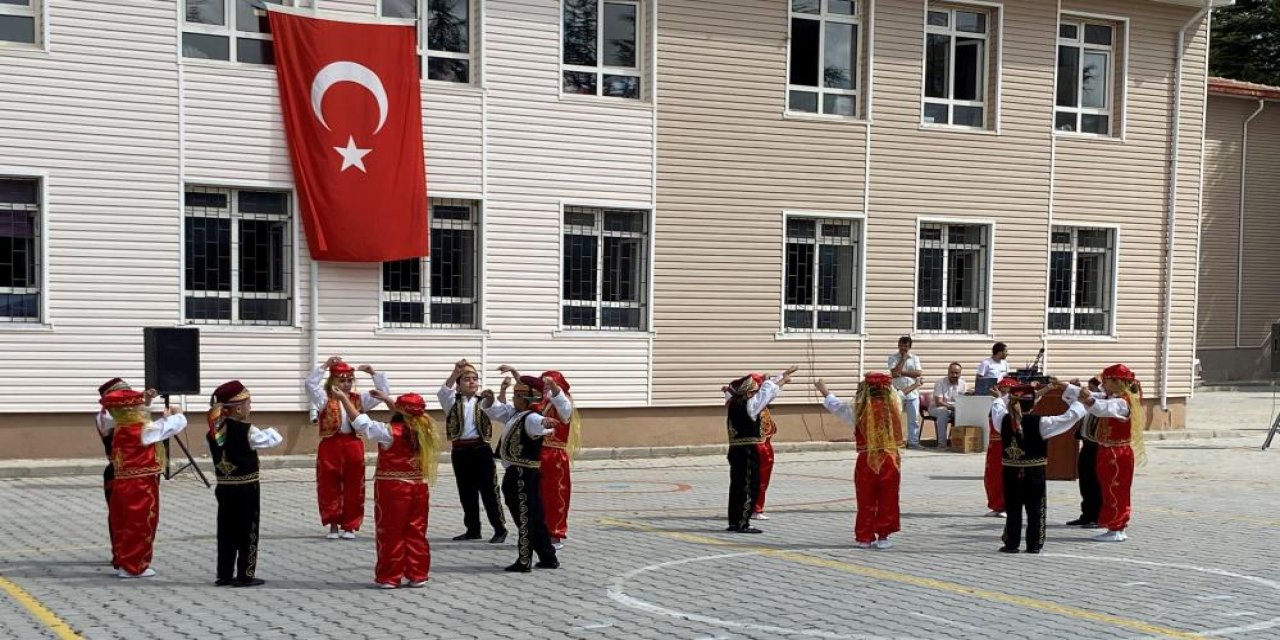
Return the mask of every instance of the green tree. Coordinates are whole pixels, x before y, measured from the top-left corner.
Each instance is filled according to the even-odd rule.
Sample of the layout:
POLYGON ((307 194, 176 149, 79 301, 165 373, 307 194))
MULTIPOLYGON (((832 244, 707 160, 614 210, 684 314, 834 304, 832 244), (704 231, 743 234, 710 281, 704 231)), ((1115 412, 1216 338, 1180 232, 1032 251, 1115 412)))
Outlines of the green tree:
POLYGON ((1280 0, 1237 0, 1234 6, 1216 10, 1213 17, 1210 71, 1212 75, 1244 81, 1280 86, 1280 0))

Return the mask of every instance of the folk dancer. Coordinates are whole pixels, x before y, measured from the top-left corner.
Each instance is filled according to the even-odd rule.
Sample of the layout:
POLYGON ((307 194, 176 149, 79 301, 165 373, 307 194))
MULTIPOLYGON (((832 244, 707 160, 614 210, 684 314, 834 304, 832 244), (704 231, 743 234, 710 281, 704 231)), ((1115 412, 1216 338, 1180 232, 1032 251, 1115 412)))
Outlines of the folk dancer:
POLYGON ((445 415, 445 431, 451 446, 451 461, 459 498, 464 512, 465 532, 452 539, 456 541, 482 539, 479 508, 482 501, 489 522, 495 532, 488 542, 495 544, 505 542, 507 535, 505 519, 500 501, 500 493, 491 443, 492 437, 492 424, 487 414, 479 408, 479 371, 464 359, 455 364, 454 370, 436 394, 445 415))
POLYGON ((729 532, 759 534, 761 530, 752 526, 750 521, 761 485, 759 447, 765 438, 764 411, 790 380, 799 367, 791 367, 776 378, 767 378, 760 374, 750 374, 737 379, 722 389, 726 393, 727 427, 729 447, 727 456, 730 469, 727 516, 729 532))
POLYGON ((993 387, 997 392, 992 394, 995 398, 989 413, 988 445, 986 452, 986 463, 984 471, 984 485, 987 497, 988 517, 1005 517, 1005 505, 1003 485, 1003 471, 1001 437, 1001 419, 1007 412, 1007 394, 1010 389, 1019 386, 1019 382, 1011 377, 1003 377, 993 387))
POLYGON ((1140 384, 1131 370, 1123 364, 1117 364, 1105 369, 1101 374, 1103 388, 1109 396, 1104 399, 1085 394, 1082 400, 1090 415, 1097 417, 1096 437, 1098 445, 1096 470, 1102 493, 1102 501, 1097 524, 1108 530, 1094 537, 1097 542, 1122 542, 1127 540, 1126 529, 1132 513, 1131 492, 1135 465, 1145 461, 1143 430, 1145 423, 1140 384))
POLYGON ((113 554, 119 566, 117 576, 123 578, 145 578, 157 574, 150 567, 159 515, 159 476, 165 465, 164 452, 156 447, 158 443, 181 432, 188 424, 178 407, 167 407, 162 418, 152 421, 146 406, 146 395, 129 389, 120 389, 107 392, 99 402, 109 412, 112 456, 114 471, 109 510, 110 526, 113 533, 113 554))
POLYGON ((843 402, 819 379, 815 384, 824 401, 824 408, 855 427, 855 439, 857 451, 854 474, 857 508, 854 531, 856 547, 886 550, 894 547, 889 537, 900 530, 900 513, 899 504, 901 449, 905 444, 901 393, 894 388, 892 376, 874 372, 866 375, 852 404, 843 402))
POLYGON ((395 410, 389 423, 378 422, 359 412, 348 395, 333 388, 330 392, 343 407, 357 432, 378 444, 379 450, 375 475, 375 516, 377 559, 375 567, 375 581, 381 589, 398 589, 404 581, 409 588, 422 588, 429 579, 431 556, 427 535, 430 495, 429 485, 435 483, 441 447, 438 430, 427 414, 424 398, 415 393, 404 394, 394 400, 379 391, 370 392, 395 410))
MULTIPOLYGON (((101 408, 95 417, 95 425, 104 449, 107 460, 103 473, 103 485, 105 500, 109 511, 111 500, 111 490, 114 477, 114 466, 112 452, 112 438, 111 431, 114 425, 109 413, 105 408, 101 408)), ((101 385, 98 389, 100 400, 111 391, 132 389, 127 382, 118 377, 112 379, 101 385)), ((114 533, 110 523, 110 516, 108 510, 108 527, 109 539, 112 543, 113 553, 111 564, 113 569, 119 570, 119 562, 114 556, 114 533)), ((156 395, 155 389, 148 389, 144 394, 145 404, 149 405, 156 395)))
MULTIPOLYGON (((1077 400, 1080 390, 1075 386, 1067 386, 1062 395, 1063 401, 1069 404, 1067 413, 1055 416, 1038 416, 1032 413, 1036 398, 1036 390, 1028 385, 1011 389, 1007 400, 996 402, 994 406, 1004 407, 997 414, 1001 428, 1004 498, 1007 511, 1007 517, 1002 537, 1003 546, 998 550, 1007 553, 1018 553, 1024 509, 1027 517, 1026 538, 1026 553, 1039 554, 1045 540, 1046 502, 1045 470, 1047 463, 1048 439, 1066 432, 1086 414, 1086 408, 1077 400)), ((994 396, 1000 392, 997 388, 990 391, 994 396)))
MULTIPOLYGON (((1084 528, 1097 528, 1102 502, 1102 490, 1098 480, 1097 467, 1097 426, 1099 418, 1090 414, 1086 416, 1076 436, 1082 441, 1077 463, 1079 492, 1081 496, 1081 509, 1079 517, 1066 523, 1069 526, 1080 526, 1084 528)), ((1101 388, 1101 380, 1095 376, 1088 381, 1088 388, 1092 397, 1096 399, 1104 399, 1108 396, 1101 388)))
POLYGON ((218 504, 217 519, 217 541, 216 586, 254 587, 266 582, 255 576, 259 546, 260 495, 258 450, 279 446, 284 440, 275 428, 260 428, 248 422, 252 408, 250 391, 240 381, 230 381, 219 386, 212 395, 206 439, 214 465, 216 480, 215 496, 218 504))
MULTIPOLYGON (((353 431, 349 420, 339 403, 330 396, 327 389, 336 388, 346 394, 361 412, 375 408, 381 401, 368 393, 356 394, 354 387, 355 369, 335 355, 314 369, 304 383, 313 407, 316 411, 320 440, 316 456, 316 474, 318 503, 322 524, 329 526, 328 539, 354 539, 363 522, 365 493, 365 451, 363 442, 353 431)), ((386 376, 363 364, 358 370, 372 376, 375 388, 385 395, 390 393, 386 376)))
POLYGON ((540 473, 541 491, 550 539, 554 548, 560 550, 567 535, 572 488, 571 477, 571 461, 580 449, 581 435, 581 421, 570 391, 570 384, 558 370, 547 370, 540 377, 555 384, 544 384, 545 391, 539 410, 546 417, 555 420, 554 432, 543 438, 540 473), (552 403, 549 394, 552 388, 560 390, 560 401, 552 403), (566 407, 567 411, 561 411, 561 407, 566 407))
MULTIPOLYGON (((563 416, 571 413, 571 408, 553 380, 545 381, 523 375, 515 385, 513 403, 496 403, 492 389, 483 392, 481 405, 491 418, 505 424, 498 445, 498 453, 504 467, 503 490, 504 498, 518 529, 518 556, 517 561, 504 569, 511 572, 530 572, 533 553, 538 555, 537 568, 555 569, 560 566, 555 549, 551 543, 542 506, 540 472, 542 439, 555 431, 558 422, 544 416, 534 408, 547 391, 563 416)), ((502 390, 504 396, 513 383, 510 377, 504 379, 502 390)))
POLYGON ((753 507, 751 518, 759 520, 768 520, 769 516, 764 511, 766 496, 770 483, 775 460, 775 453, 772 443, 772 438, 777 432, 776 423, 772 417, 770 409, 766 406, 760 415, 764 441, 757 445, 759 462, 759 487, 753 507))

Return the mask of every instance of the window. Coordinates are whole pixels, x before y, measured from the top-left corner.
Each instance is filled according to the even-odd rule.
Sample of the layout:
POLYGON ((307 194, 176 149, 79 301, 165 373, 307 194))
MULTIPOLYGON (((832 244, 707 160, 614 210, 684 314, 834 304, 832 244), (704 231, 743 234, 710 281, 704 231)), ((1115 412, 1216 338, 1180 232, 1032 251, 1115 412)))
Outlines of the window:
POLYGON ((834 332, 851 333, 858 331, 858 285, 861 268, 860 220, 795 216, 787 218, 784 275, 784 332, 834 332))
POLYGON ((292 321, 293 236, 288 192, 237 190, 202 187, 187 187, 184 205, 185 321, 194 323, 265 325, 289 325, 292 321))
POLYGON ((924 332, 960 333, 985 333, 987 322, 988 257, 990 229, 987 225, 940 223, 924 223, 920 225, 919 240, 916 330, 924 332))
POLYGON ((856 116, 858 112, 859 30, 858 2, 854 0, 791 0, 788 109, 793 112, 816 113, 845 116, 856 116))
POLYGON ((417 21, 423 10, 424 4, 427 21, 425 34, 419 33, 419 55, 425 57, 427 80, 466 84, 471 83, 472 73, 471 55, 473 34, 472 27, 473 21, 471 0, 380 0, 380 15, 384 17, 413 20, 417 21), (423 41, 427 47, 422 48, 423 41))
POLYGON ((648 272, 648 211, 577 207, 565 207, 562 263, 562 325, 567 329, 641 331, 647 328, 648 272))
POLYGON ((979 128, 986 128, 987 118, 986 106, 989 93, 989 59, 991 24, 991 15, 984 10, 968 8, 953 8, 943 5, 931 4, 927 14, 924 79, 923 123, 979 128))
POLYGON ((30 44, 37 44, 37 27, 40 8, 38 0, 0 0, 0 43, 7 42, 30 44))
POLYGON ((479 202, 432 199, 430 207, 430 256, 382 263, 382 320, 386 327, 423 327, 457 329, 473 329, 478 327, 479 202))
POLYGON ((41 271, 40 240, 41 188, 38 179, 0 177, 0 322, 40 322, 41 271))
POLYGON ((1110 135, 1114 100, 1113 94, 1116 28, 1114 24, 1063 18, 1059 27, 1055 121, 1054 126, 1057 131, 1110 135))
POLYGON ((640 64, 639 32, 640 2, 623 0, 563 0, 562 53, 563 72, 562 89, 564 93, 634 99, 640 99, 642 95, 640 64))
POLYGON ((1053 333, 1107 335, 1111 334, 1111 306, 1115 257, 1115 233, 1113 229, 1102 228, 1054 226, 1052 230, 1050 254, 1050 280, 1048 322, 1048 330, 1053 333))
POLYGON ((266 5, 304 6, 305 0, 184 0, 185 6, 182 42, 183 57, 203 59, 222 60, 271 65, 275 62, 267 15, 266 5))

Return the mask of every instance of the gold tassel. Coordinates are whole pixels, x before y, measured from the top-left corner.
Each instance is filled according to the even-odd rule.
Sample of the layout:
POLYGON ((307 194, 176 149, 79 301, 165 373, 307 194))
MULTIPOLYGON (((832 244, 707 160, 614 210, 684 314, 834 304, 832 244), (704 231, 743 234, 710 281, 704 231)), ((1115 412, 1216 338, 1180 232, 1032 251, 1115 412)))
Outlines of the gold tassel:
POLYGON ((430 485, 435 485, 438 472, 439 459, 442 446, 439 431, 429 416, 425 414, 421 416, 404 415, 405 423, 414 431, 418 445, 419 467, 423 473, 423 478, 430 485))
POLYGON ((1129 413, 1131 440, 1130 445, 1134 453, 1136 465, 1145 465, 1147 459, 1146 455, 1144 429, 1145 431, 1145 412, 1140 394, 1131 386, 1127 386, 1123 395, 1129 404, 1129 413))
POLYGON ((571 461, 576 458, 581 449, 581 422, 578 410, 575 404, 570 417, 570 425, 568 437, 566 445, 568 457, 571 461))

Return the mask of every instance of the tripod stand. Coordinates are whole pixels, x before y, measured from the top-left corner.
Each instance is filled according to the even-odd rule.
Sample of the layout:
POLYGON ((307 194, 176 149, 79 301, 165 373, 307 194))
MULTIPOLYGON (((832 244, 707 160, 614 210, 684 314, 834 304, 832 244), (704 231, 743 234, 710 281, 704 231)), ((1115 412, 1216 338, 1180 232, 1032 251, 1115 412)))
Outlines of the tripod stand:
POLYGON ((1262 447, 1263 451, 1267 450, 1271 445, 1274 438, 1280 430, 1280 415, 1277 415, 1271 426, 1267 437, 1262 447))
MULTIPOLYGON (((189 468, 194 469, 196 473, 207 488, 211 487, 206 477, 196 463, 190 453, 188 448, 182 439, 180 433, 164 441, 164 445, 166 457, 164 475, 165 479, 169 480, 178 475, 189 468), (187 462, 181 466, 175 471, 171 472, 169 467, 170 455, 170 440, 175 440, 186 457, 187 462)), ((170 405, 170 398, 167 393, 162 396, 165 408, 168 409, 170 405)))

